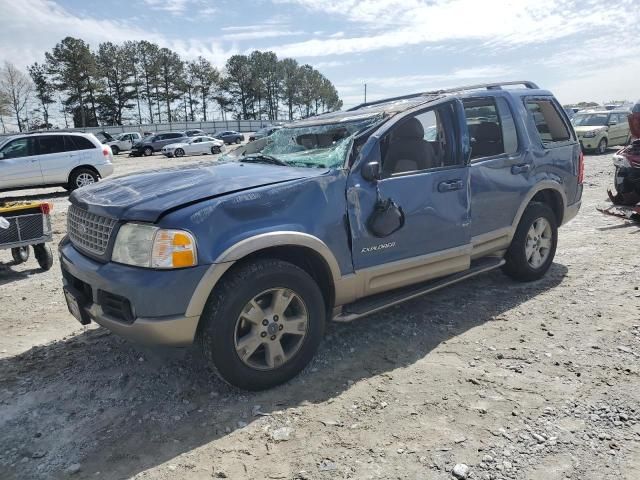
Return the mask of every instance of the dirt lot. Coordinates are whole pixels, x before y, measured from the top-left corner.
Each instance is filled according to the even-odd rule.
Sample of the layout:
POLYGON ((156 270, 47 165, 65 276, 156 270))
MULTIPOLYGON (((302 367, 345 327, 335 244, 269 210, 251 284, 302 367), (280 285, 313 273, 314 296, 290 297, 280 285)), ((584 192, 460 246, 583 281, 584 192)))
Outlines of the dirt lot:
MULTIPOLYGON (((40 273, 33 259, 21 266, 10 265, 8 252, 0 252, 0 336, 0 477, 4 479, 77 478, 206 479, 210 478, 253 479, 450 479, 456 463, 469 466, 468 479, 579 480, 636 479, 640 478, 640 257, 637 252, 640 227, 597 213, 594 207, 606 198, 605 189, 611 182, 611 155, 586 157, 587 177, 581 215, 561 230, 557 257, 546 279, 530 284, 516 284, 497 271, 351 324, 331 325, 321 350, 310 366, 291 383, 263 393, 238 392, 209 377, 192 352, 155 351, 138 348, 97 327, 82 328, 66 311, 57 263, 50 272, 40 273)), ((20 192, 11 196, 53 200, 56 244, 65 232, 66 192, 60 189, 20 192)), ((118 157, 117 174, 179 162, 158 157, 131 159, 118 157)))

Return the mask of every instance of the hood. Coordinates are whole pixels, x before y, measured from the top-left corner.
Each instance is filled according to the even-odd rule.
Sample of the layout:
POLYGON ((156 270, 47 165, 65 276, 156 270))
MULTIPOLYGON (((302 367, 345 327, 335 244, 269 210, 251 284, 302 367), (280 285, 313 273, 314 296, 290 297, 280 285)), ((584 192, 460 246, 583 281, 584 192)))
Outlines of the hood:
POLYGON ((606 130, 608 128, 605 126, 574 126, 574 130, 578 133, 584 133, 594 131, 606 130))
POLYGON ((125 220, 135 220, 149 222, 156 222, 164 212, 224 195, 264 186, 319 176, 327 172, 327 169, 299 168, 270 165, 230 162, 217 164, 198 164, 160 170, 104 180, 74 191, 70 197, 71 203, 82 207, 95 214, 125 220))

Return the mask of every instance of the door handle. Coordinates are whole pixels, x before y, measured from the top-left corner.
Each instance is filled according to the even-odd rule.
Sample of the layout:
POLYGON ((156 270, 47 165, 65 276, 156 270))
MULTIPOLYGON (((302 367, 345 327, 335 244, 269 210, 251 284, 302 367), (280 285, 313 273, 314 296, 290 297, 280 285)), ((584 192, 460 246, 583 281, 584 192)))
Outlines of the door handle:
POLYGON ((454 180, 439 182, 438 187, 438 191, 442 193, 445 192, 459 190, 463 188, 463 184, 462 180, 458 179, 454 180))
POLYGON ((511 166, 511 173, 515 175, 529 172, 531 168, 531 164, 520 164, 516 165, 511 166))

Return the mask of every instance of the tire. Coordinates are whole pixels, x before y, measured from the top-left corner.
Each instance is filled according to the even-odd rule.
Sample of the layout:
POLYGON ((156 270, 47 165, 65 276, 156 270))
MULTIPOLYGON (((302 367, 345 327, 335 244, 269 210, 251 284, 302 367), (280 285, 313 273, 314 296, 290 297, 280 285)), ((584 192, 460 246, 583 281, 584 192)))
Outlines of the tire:
POLYGON ((52 267, 53 263, 53 255, 51 249, 48 245, 43 243, 44 244, 38 244, 33 246, 35 256, 38 263, 42 270, 47 271, 52 267))
POLYGON ((553 261, 557 247, 558 231, 557 222, 554 212, 544 203, 532 202, 525 209, 510 246, 505 256, 506 263, 502 268, 504 273, 517 281, 526 282, 537 280, 544 276, 553 261), (542 233, 535 231, 535 225, 539 226, 544 225, 540 220, 544 220, 549 230, 545 229, 542 233), (532 250, 537 250, 541 263, 537 264, 535 252, 532 256, 529 255, 532 250), (531 228, 539 241, 534 242, 532 247, 531 228), (546 242, 547 248, 542 247, 546 242))
POLYGON ((256 391, 270 388, 292 379, 309 363, 318 348, 324 332, 326 316, 326 309, 321 291, 316 283, 305 271, 290 263, 274 259, 262 259, 239 267, 214 288, 207 302, 199 325, 198 342, 201 351, 213 371, 229 384, 243 389, 256 391), (281 299, 289 298, 289 306, 283 310, 280 318, 272 311, 265 313, 273 303, 275 308, 277 292, 285 292, 281 299), (290 323, 289 328, 299 332, 304 328, 304 334, 281 332, 289 315, 305 319, 304 326, 298 321, 295 325, 290 323), (253 338, 254 347, 244 360, 240 358, 240 352, 247 353, 238 342, 249 337, 253 338), (253 312, 254 322, 249 322, 243 312, 253 312), (276 348, 272 349, 277 343, 280 347, 279 356, 276 348), (257 312, 250 302, 258 307, 257 312))
POLYGON ((176 157, 180 157, 184 156, 185 153, 183 149, 179 148, 174 151, 174 156, 176 157))
POLYGON ((237 144, 241 144, 242 140, 240 138, 236 138, 235 143, 237 144))
POLYGON ((78 188, 95 183, 99 180, 99 176, 95 171, 88 168, 80 168, 73 171, 70 177, 68 185, 68 190, 72 191, 78 188))
POLYGON ((221 153, 221 148, 217 146, 215 146, 211 148, 211 154, 217 154, 221 153))
POLYGON ((119 147, 115 146, 111 146, 111 150, 113 155, 117 155, 121 152, 120 151, 119 147))
POLYGON ((599 155, 605 154, 607 152, 608 142, 606 138, 602 138, 599 142, 596 151, 599 155))
POLYGON ((12 248, 11 251, 15 266, 16 265, 21 264, 25 262, 29 259, 30 254, 28 246, 20 247, 12 248))
POLYGON ((148 146, 144 148, 143 153, 144 156, 149 156, 153 155, 153 148, 148 146))

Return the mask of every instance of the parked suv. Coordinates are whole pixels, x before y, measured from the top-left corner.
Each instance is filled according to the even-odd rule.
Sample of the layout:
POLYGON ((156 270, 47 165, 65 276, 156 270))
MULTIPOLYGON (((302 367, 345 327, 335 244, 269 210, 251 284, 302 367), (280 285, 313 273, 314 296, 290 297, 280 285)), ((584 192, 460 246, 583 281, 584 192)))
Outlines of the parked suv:
POLYGON ((64 290, 70 311, 84 324, 94 321, 124 337, 143 343, 182 346, 197 342, 205 357, 225 381, 245 389, 266 389, 292 378, 310 361, 320 343, 327 320, 350 321, 498 267, 518 281, 538 280, 547 272, 555 255, 559 226, 573 218, 581 207, 583 156, 568 118, 552 94, 530 82, 513 82, 435 91, 364 104, 353 109, 298 121, 228 154, 222 162, 121 177, 75 192, 70 198, 68 236, 59 244, 64 290), (107 234, 96 237, 96 228, 107 234))
POLYGON ((0 140, 0 190, 5 190, 49 186, 62 186, 69 191, 93 183, 113 173, 112 154, 110 147, 101 144, 93 134, 66 133, 27 134, 17 135, 0 140))
POLYGON ((162 133, 154 134, 143 139, 133 145, 130 154, 132 156, 140 156, 142 155, 149 156, 156 152, 161 151, 162 147, 169 144, 182 142, 188 139, 187 135, 183 132, 168 132, 162 133))
POLYGON ((629 143, 631 136, 628 122, 629 110, 591 110, 578 112, 572 119, 573 124, 579 140, 585 151, 595 151, 600 154, 604 154, 607 150, 608 146, 617 145, 625 145, 629 143))
POLYGON ((126 151, 130 151, 135 143, 139 142, 142 138, 141 134, 137 132, 126 132, 116 136, 113 140, 106 142, 106 144, 110 146, 113 154, 116 155, 122 152, 126 151))

